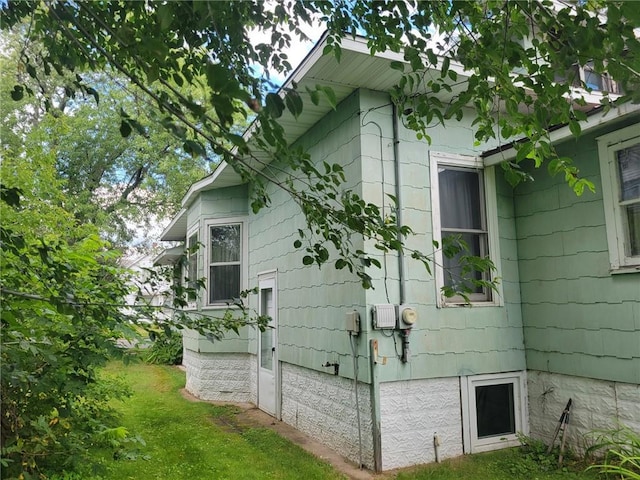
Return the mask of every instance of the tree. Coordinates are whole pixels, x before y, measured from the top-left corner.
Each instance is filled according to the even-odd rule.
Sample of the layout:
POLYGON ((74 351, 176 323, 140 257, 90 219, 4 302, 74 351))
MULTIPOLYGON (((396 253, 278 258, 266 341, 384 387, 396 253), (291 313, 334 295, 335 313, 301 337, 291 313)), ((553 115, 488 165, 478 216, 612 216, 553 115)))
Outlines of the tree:
POLYGON ((64 209, 64 197, 55 170, 47 159, 8 158, 5 154, 2 165, 2 178, 16 186, 10 188, 2 186, 0 192, 0 213, 2 220, 0 231, 0 300, 3 306, 0 314, 2 345, 0 368, 1 433, 2 455, 0 463, 3 478, 30 478, 44 472, 70 470, 85 458, 88 445, 108 446, 113 434, 122 439, 125 432, 117 431, 110 400, 124 396, 127 391, 117 384, 99 379, 98 369, 116 349, 116 339, 132 334, 132 324, 125 321, 118 303, 128 288, 121 271, 116 265, 117 252, 109 250, 93 225, 79 225, 71 212, 64 209))
MULTIPOLYGON (((79 221, 65 190, 65 182, 57 173, 54 154, 45 155, 40 148, 26 148, 23 155, 17 158, 4 154, 0 172, 1 181, 13 187, 0 186, 0 300, 2 307, 0 311, 0 408, 2 412, 0 435, 0 475, 4 478, 43 478, 52 473, 70 472, 89 464, 90 452, 97 448, 119 449, 136 438, 118 425, 111 400, 123 398, 128 392, 118 382, 101 377, 100 369, 108 359, 125 355, 118 346, 118 340, 138 338, 137 326, 143 325, 160 333, 172 333, 174 328, 188 326, 214 338, 248 324, 264 326, 267 322, 248 314, 241 316, 227 315, 213 322, 204 315, 193 319, 177 308, 186 305, 186 297, 191 291, 187 286, 175 285, 172 297, 176 318, 161 318, 161 323, 155 323, 157 308, 138 301, 125 306, 124 298, 131 292, 139 294, 128 272, 119 265, 120 252, 103 240, 96 225, 79 221)), ((153 282, 166 283, 160 272, 154 272, 153 282)))
MULTIPOLYGON (((74 202, 66 208, 74 212, 79 221, 97 225, 104 236, 120 247, 130 244, 133 235, 141 236, 141 227, 149 228, 175 213, 185 192, 192 183, 211 171, 212 159, 185 153, 179 141, 159 124, 148 120, 153 111, 126 79, 103 74, 91 74, 95 86, 94 95, 76 95, 67 85, 72 84, 71 75, 52 74, 43 81, 32 80, 26 72, 19 76, 19 43, 26 33, 20 28, 14 35, 5 35, 4 66, 2 73, 2 134, 4 151, 14 156, 24 155, 28 150, 30 157, 52 158, 63 183, 67 202, 74 202), (120 132, 120 109, 131 111, 148 125, 143 134, 124 138, 120 132), (23 78, 35 94, 11 105, 9 91, 16 78, 23 78)), ((42 57, 42 47, 31 43, 21 54, 35 60, 42 57)))
MULTIPOLYGON (((367 287, 370 279, 362 267, 376 264, 376 259, 363 252, 351 252, 347 240, 353 232, 374 239, 381 250, 402 250, 402 237, 411 233, 409 228, 380 218, 380 209, 349 193, 341 195, 335 185, 344 182, 339 166, 327 173, 318 171, 304 151, 289 148, 277 120, 285 108, 297 115, 304 109, 300 94, 294 89, 275 94, 267 72, 287 73, 292 67, 281 50, 295 38, 304 38, 301 27, 319 18, 329 28, 328 53, 340 58, 340 39, 345 35, 366 34, 371 53, 388 49, 403 53, 406 63, 393 66, 405 72, 392 96, 402 111, 410 105, 409 124, 427 140, 429 125, 455 120, 466 104, 475 106, 478 143, 499 136, 502 141, 523 138, 515 161, 504 165, 508 177, 514 184, 525 177, 518 165, 523 161, 533 161, 537 167, 546 163, 552 173, 562 173, 578 194, 586 187, 594 188, 567 158, 557 158, 547 136, 550 126, 568 123, 577 136, 584 114, 574 107, 582 102, 570 82, 556 82, 556 73, 590 61, 597 72, 613 76, 627 94, 620 98, 604 93, 603 108, 640 98, 640 46, 634 30, 640 23, 640 11, 630 2, 489 1, 481 2, 372 2, 364 0, 262 3, 258 2, 8 2, 1 14, 4 29, 23 21, 28 24, 29 40, 42 42, 47 53, 38 66, 24 58, 26 71, 36 80, 45 77, 48 71, 111 68, 130 79, 154 104, 163 117, 161 123, 182 141, 188 151, 202 155, 208 147, 252 183, 254 211, 269 205, 263 186, 272 179, 252 167, 249 161, 259 149, 289 163, 297 178, 304 178, 304 189, 296 188, 295 178, 281 183, 307 216, 309 228, 294 245, 305 250, 304 263, 324 264, 330 260, 328 244, 337 248, 335 267, 355 271, 367 287), (448 87, 445 79, 454 77, 448 58, 458 61, 471 75, 453 103, 443 106, 432 92, 448 87), (181 89, 204 78, 208 89, 207 104, 216 114, 208 116, 206 108, 181 89), (239 135, 235 127, 237 116, 245 116, 255 111, 256 126, 251 143, 239 135), (271 42, 252 45, 248 32, 253 28, 267 33, 271 42), (500 105, 505 105, 507 110, 497 114, 500 105), (426 73, 440 71, 440 77, 426 73)), ((126 136, 142 125, 128 112, 122 112, 121 131, 126 136)), ((74 89, 91 93, 91 78, 78 76, 74 89)), ((332 90, 323 87, 309 92, 314 102, 322 95, 332 102, 332 90)), ((29 90, 23 85, 16 85, 12 95, 17 98, 29 90)), ((428 267, 430 260, 420 252, 411 253, 428 267)))

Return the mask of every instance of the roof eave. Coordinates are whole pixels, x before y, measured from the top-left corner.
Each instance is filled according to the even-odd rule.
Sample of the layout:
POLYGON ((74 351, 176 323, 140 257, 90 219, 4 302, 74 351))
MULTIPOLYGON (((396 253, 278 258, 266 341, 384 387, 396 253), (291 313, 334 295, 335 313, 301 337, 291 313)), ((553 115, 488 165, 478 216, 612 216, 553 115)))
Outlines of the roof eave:
POLYGON ((163 231, 160 237, 160 241, 184 241, 186 237, 187 223, 187 211, 184 207, 178 213, 172 220, 169 224, 163 231))
MULTIPOLYGON (((601 108, 595 109, 586 121, 581 122, 581 136, 615 119, 619 119, 625 116, 635 113, 640 112, 640 104, 625 103, 615 109, 605 110, 601 108)), ((486 152, 482 155, 485 166, 492 166, 507 161, 513 160, 516 156, 515 144, 525 139, 520 139, 510 143, 486 152)), ((549 133, 549 138, 552 144, 571 138, 573 135, 568 124, 555 129, 549 133)))

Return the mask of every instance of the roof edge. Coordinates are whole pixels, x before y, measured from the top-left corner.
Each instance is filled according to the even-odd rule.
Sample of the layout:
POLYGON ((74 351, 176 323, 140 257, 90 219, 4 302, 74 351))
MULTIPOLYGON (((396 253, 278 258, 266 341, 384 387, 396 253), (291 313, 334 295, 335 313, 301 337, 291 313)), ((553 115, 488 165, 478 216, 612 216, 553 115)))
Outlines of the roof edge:
MULTIPOLYGON (((610 110, 605 111, 600 107, 591 111, 589 117, 586 121, 581 122, 581 136, 613 120, 622 118, 628 115, 635 113, 640 112, 640 104, 625 103, 620 106, 610 110)), ((526 141, 526 138, 521 138, 487 151, 481 155, 484 161, 484 166, 493 166, 505 161, 513 160, 516 156, 515 145, 522 142, 526 141)), ((550 143, 554 143, 565 140, 573 136, 568 124, 563 124, 549 130, 550 143)))

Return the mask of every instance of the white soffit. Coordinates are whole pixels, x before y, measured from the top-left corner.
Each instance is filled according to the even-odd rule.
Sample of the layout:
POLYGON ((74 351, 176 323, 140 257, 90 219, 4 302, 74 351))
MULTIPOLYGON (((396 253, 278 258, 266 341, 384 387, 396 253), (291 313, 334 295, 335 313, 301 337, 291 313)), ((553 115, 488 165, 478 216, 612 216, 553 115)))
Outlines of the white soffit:
MULTIPOLYGON (((342 55, 339 63, 333 55, 324 55, 323 50, 326 44, 326 33, 318 42, 299 66, 291 75, 280 90, 282 95, 295 84, 303 100, 303 112, 297 119, 286 110, 278 121, 284 129, 286 140, 290 143, 294 142, 333 109, 321 93, 318 106, 312 102, 306 88, 315 89, 317 85, 332 87, 338 104, 360 87, 376 91, 389 91, 399 80, 402 73, 389 67, 392 61, 404 62, 402 53, 382 52, 370 55, 365 37, 342 38, 341 49, 342 55)), ((182 206, 187 208, 199 192, 212 188, 223 188, 243 184, 242 178, 226 162, 222 162, 211 175, 193 184, 183 199, 182 206)), ((257 152, 258 161, 252 161, 252 165, 261 170, 270 160, 266 154, 261 155, 257 152)), ((453 61, 450 68, 463 76, 462 67, 453 61)), ((244 137, 249 139, 253 130, 250 126, 244 137)), ((452 82, 455 94, 455 83, 464 83, 461 78, 456 82, 452 82)), ((433 74, 439 76, 439 72, 435 69, 433 74)), ((442 95, 452 95, 443 90, 442 95)))

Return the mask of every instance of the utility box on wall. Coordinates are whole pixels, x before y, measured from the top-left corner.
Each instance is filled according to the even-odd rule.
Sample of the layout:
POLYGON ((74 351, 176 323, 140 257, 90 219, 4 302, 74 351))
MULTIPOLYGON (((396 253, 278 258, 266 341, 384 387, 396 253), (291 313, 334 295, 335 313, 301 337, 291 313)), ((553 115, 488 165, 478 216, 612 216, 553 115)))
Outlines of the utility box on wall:
POLYGON ((352 334, 358 335, 360 332, 360 317, 358 311, 346 312, 346 330, 352 334))
POLYGON ((378 304, 373 306, 372 311, 373 329, 392 329, 396 328, 396 309, 395 305, 391 304, 378 304))

